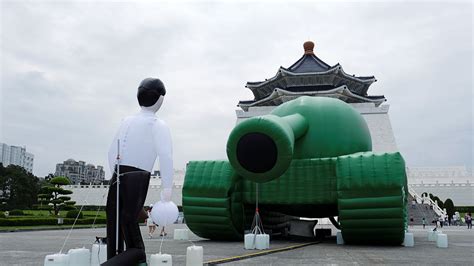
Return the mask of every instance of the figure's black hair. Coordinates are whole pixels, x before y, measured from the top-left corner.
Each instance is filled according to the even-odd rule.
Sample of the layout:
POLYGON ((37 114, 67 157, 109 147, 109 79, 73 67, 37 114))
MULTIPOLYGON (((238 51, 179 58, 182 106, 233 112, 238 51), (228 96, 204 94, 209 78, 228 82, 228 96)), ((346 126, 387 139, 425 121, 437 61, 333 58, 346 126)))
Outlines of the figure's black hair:
POLYGON ((145 78, 140 84, 138 88, 137 97, 140 106, 148 107, 154 105, 158 100, 160 96, 165 96, 166 92, 165 86, 161 80, 157 78, 145 78))

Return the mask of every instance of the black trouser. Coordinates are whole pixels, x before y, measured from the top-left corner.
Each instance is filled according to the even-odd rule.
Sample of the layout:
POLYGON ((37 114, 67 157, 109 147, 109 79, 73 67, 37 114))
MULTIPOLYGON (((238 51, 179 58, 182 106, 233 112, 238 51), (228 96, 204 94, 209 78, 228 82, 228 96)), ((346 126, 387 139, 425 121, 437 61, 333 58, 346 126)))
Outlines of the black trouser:
POLYGON ((149 185, 150 173, 146 171, 133 167, 127 166, 120 166, 119 207, 119 250, 120 255, 112 259, 116 254, 116 196, 117 191, 116 174, 113 175, 109 188, 106 210, 107 218, 107 255, 108 261, 102 265, 125 265, 125 260, 133 259, 137 263, 145 262, 146 258, 145 249, 138 222, 138 218, 139 214, 142 210, 146 197, 149 185), (123 240, 125 242, 127 251, 123 252, 124 248, 123 240))

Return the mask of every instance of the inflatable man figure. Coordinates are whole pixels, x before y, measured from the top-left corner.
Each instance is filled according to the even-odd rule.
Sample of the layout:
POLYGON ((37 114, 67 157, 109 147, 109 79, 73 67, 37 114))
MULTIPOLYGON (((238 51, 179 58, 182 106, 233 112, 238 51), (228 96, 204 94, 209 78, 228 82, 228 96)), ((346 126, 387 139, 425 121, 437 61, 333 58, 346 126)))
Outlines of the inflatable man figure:
POLYGON ((108 156, 110 168, 113 173, 108 195, 106 211, 107 215, 107 255, 108 261, 102 265, 134 265, 146 262, 145 249, 138 222, 138 217, 143 207, 148 190, 150 175, 158 155, 161 168, 162 185, 161 198, 164 201, 171 201, 171 194, 173 167, 171 138, 169 129, 165 123, 154 114, 161 108, 166 91, 164 85, 158 78, 147 78, 141 82, 138 88, 137 98, 141 109, 139 113, 124 118, 111 145, 108 156), (116 224, 117 202, 117 171, 119 175, 119 225, 116 224), (119 226, 118 249, 116 251, 116 226, 119 226), (124 251, 124 240, 126 245, 126 251, 124 251))

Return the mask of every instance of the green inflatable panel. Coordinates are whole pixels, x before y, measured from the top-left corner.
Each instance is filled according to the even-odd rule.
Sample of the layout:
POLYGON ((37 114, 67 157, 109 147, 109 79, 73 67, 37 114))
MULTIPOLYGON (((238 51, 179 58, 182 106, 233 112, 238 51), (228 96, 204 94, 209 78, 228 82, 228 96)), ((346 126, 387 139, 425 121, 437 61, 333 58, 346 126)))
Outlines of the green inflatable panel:
POLYGON ((338 157, 337 162, 337 180, 338 200, 339 220, 343 237, 346 243, 362 244, 367 243, 392 244, 401 244, 403 241, 407 218, 406 208, 407 198, 407 183, 404 160, 399 153, 393 153, 375 154, 371 152, 367 152, 338 157))
MULTIPOLYGON (((315 158, 311 159, 294 159, 287 170, 281 177, 265 183, 258 183, 259 195, 259 205, 265 208, 291 215, 301 216, 302 213, 310 217, 324 217, 337 215, 337 191, 336 168, 336 158, 315 158)), ((247 180, 243 180, 243 195, 242 197, 244 204, 255 204, 256 196, 256 187, 257 183, 247 180)))
MULTIPOLYGON (((355 244, 383 244, 398 245, 402 242, 407 223, 407 185, 404 161, 399 153, 373 154, 370 133, 363 117, 349 105, 339 100, 323 97, 302 97, 278 106, 271 114, 247 119, 237 125, 230 134, 227 144, 228 161, 215 161, 189 162, 183 190, 183 209, 189 228, 198 235, 205 238, 230 240, 243 238, 244 222, 251 221, 258 191, 259 208, 265 211, 291 216, 316 218, 337 216, 345 242, 355 244)), ((263 223, 267 217, 262 216, 263 223)))
POLYGON ((228 240, 234 240, 242 238, 243 228, 243 210, 241 200, 240 183, 237 176, 227 161, 192 161, 188 163, 182 194, 183 210, 185 219, 188 227, 197 235, 204 238, 228 240))

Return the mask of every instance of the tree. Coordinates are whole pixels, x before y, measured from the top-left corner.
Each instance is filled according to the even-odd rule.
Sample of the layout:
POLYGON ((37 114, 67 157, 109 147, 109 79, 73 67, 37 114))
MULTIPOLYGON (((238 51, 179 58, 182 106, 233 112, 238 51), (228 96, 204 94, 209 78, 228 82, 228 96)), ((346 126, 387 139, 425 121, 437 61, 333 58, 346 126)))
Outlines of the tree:
POLYGON ((51 172, 49 175, 48 173, 47 177, 46 175, 44 179, 49 182, 51 179, 55 177, 51 172))
POLYGON ((11 165, 4 167, 0 163, 0 204, 7 209, 14 209, 31 208, 36 203, 38 191, 39 191, 38 178, 21 167, 15 165, 11 165))
POLYGON ((38 200, 41 204, 38 208, 48 210, 51 212, 49 213, 54 212, 54 215, 58 215, 61 210, 70 210, 75 209, 74 205, 77 202, 71 201, 71 197, 64 195, 69 195, 73 192, 65 189, 60 186, 71 184, 68 178, 59 176, 57 177, 51 178, 49 182, 41 188, 40 193, 38 196, 38 200))
POLYGON ((453 219, 452 218, 455 212, 454 204, 452 200, 449 197, 444 203, 444 207, 446 210, 447 214, 449 218, 449 219, 453 219))
POLYGON ((444 204, 442 200, 441 200, 436 196, 434 196, 433 199, 441 209, 444 209, 444 204))

